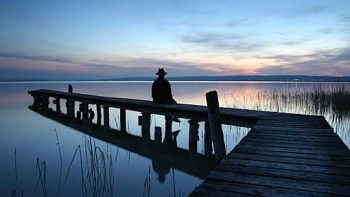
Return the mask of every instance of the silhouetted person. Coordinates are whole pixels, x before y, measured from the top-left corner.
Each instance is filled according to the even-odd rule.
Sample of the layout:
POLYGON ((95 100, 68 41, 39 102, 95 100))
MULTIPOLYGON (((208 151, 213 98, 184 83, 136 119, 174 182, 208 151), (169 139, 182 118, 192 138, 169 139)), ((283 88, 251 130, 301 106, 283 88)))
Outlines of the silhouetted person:
POLYGON ((167 80, 163 77, 168 73, 166 72, 165 72, 163 68, 160 68, 156 74, 158 75, 158 78, 153 82, 152 89, 152 94, 153 100, 155 103, 168 104, 175 103, 177 102, 173 99, 171 91, 171 86, 168 80, 167 80))
MULTIPOLYGON (((152 96, 153 100, 155 103, 166 104, 176 104, 177 102, 173 99, 171 90, 171 86, 168 80, 167 80, 163 77, 168 73, 164 71, 164 68, 159 68, 158 72, 156 73, 158 76, 158 78, 153 82, 152 87, 152 96)), ((179 122, 179 119, 177 118, 173 118, 173 121, 178 122, 179 122)))

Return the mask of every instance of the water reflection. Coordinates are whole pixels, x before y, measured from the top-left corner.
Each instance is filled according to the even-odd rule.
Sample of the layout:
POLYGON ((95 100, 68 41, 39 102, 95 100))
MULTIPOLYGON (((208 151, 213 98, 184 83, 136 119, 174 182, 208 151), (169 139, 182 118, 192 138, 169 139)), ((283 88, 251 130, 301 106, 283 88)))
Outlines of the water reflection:
POLYGON ((188 174, 201 178, 205 178, 212 168, 215 163, 212 155, 205 155, 199 154, 195 151, 192 152, 182 148, 177 147, 177 135, 179 131, 171 132, 171 130, 166 130, 166 135, 163 142, 161 140, 160 132, 155 132, 155 140, 151 140, 148 135, 137 136, 108 127, 99 125, 94 123, 89 123, 79 118, 70 118, 65 114, 51 110, 43 110, 34 106, 29 106, 30 109, 46 117, 59 122, 76 130, 93 137, 104 141, 147 158, 151 159, 153 168, 158 174, 158 178, 159 182, 164 182, 166 174, 173 168, 180 170, 188 174))

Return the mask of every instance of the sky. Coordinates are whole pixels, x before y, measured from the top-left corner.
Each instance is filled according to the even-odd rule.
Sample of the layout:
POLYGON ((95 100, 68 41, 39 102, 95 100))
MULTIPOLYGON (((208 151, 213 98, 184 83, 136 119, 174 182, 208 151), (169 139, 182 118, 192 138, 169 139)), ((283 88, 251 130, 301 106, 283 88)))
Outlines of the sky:
POLYGON ((43 79, 59 80, 74 79, 104 79, 124 77, 153 76, 159 67, 164 67, 169 76, 240 75, 309 75, 350 76, 350 0, 241 0, 94 0, 54 0, 0 0, 0 80, 20 80, 43 79))

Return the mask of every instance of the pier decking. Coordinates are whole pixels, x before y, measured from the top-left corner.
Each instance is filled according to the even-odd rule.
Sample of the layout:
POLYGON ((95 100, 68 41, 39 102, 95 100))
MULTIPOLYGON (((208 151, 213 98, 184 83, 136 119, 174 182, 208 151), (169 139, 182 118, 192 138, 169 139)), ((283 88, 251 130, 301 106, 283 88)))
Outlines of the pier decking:
POLYGON ((278 196, 350 196, 350 153, 348 149, 323 117, 315 116, 306 116, 290 114, 280 114, 276 113, 268 117, 260 117, 249 132, 227 157, 220 161, 207 177, 203 183, 192 192, 191 196, 278 196))
MULTIPOLYGON (((223 108, 219 108, 221 123, 240 126, 250 127, 251 129, 246 137, 224 158, 214 168, 205 179, 206 180, 189 195, 194 196, 314 196, 343 196, 350 195, 350 151, 323 117, 292 114, 223 108)), ((120 108, 120 120, 121 130, 125 130, 125 109, 142 112, 142 139, 149 138, 149 114, 158 114, 166 116, 176 116, 190 120, 189 141, 189 150, 196 150, 196 138, 191 136, 199 135, 195 125, 202 121, 208 123, 208 108, 204 106, 180 104, 155 104, 149 101, 106 97, 83 94, 62 92, 49 90, 36 90, 28 92, 34 97, 34 104, 30 107, 42 114, 49 114, 50 118, 58 120, 66 120, 71 126, 83 131, 85 130, 74 123, 78 122, 88 122, 89 116, 88 110, 90 105, 97 105, 97 128, 102 125, 101 120, 101 108, 105 117, 109 116, 108 107, 120 108), (67 114, 57 115, 47 110, 49 96, 55 98, 56 112, 61 113, 60 99, 66 99, 67 114), (75 102, 80 102, 80 110, 82 114, 82 119, 75 117, 75 102)), ((202 172, 193 172, 190 168, 181 166, 187 161, 181 161, 175 164, 187 172, 191 172, 200 177, 204 177, 202 172)), ((126 138, 119 135, 120 140, 113 140, 118 144, 123 144, 122 140, 126 138)), ((148 152, 140 149, 139 151, 146 155, 153 155, 155 152, 148 152)), ((104 118, 104 128, 109 126, 108 118, 104 118)), ((206 128, 205 136, 216 131, 211 131, 206 128)), ((185 155, 182 159, 186 157, 186 151, 175 149, 185 155)), ((201 161, 204 156, 196 155, 201 161)), ((102 137, 97 131, 94 135, 102 137)), ((210 136, 208 142, 211 147, 211 141, 210 136)), ((134 144, 139 143, 135 137, 134 144)), ((198 154, 190 151, 187 154, 198 154)), ((212 153, 211 148, 206 153, 212 153)))

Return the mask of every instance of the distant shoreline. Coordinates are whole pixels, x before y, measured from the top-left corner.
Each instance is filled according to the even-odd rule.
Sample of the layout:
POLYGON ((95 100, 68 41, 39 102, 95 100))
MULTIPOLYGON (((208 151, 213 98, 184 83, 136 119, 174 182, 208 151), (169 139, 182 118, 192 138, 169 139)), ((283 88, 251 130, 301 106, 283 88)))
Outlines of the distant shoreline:
MULTIPOLYGON (((350 76, 337 77, 333 76, 313 76, 291 75, 262 76, 257 75, 255 76, 199 76, 177 77, 167 77, 168 80, 174 82, 234 82, 350 82, 350 76)), ((53 83, 66 82, 123 82, 148 82, 152 81, 157 78, 156 77, 132 77, 116 78, 93 80, 74 80, 70 79, 62 80, 33 79, 29 80, 0 80, 1 83, 8 82, 20 82, 24 83, 29 82, 33 83, 34 82, 49 82, 53 83)))

